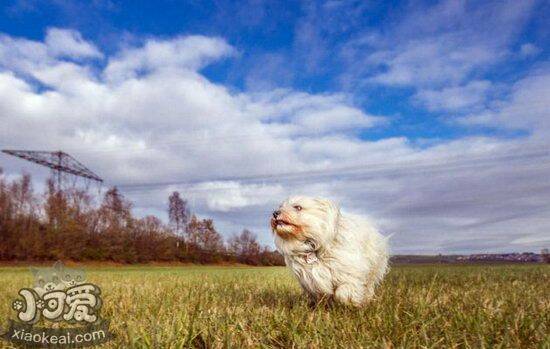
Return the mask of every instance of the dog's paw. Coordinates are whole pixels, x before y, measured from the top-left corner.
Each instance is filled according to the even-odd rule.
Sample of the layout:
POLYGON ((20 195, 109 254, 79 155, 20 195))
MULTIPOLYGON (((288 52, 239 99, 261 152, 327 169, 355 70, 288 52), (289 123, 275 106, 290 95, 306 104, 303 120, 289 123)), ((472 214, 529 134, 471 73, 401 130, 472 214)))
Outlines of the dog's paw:
POLYGON ((364 288, 360 287, 350 284, 342 284, 336 288, 334 295, 335 300, 342 304, 351 305, 357 307, 362 306, 364 302, 366 297, 366 293, 364 288))

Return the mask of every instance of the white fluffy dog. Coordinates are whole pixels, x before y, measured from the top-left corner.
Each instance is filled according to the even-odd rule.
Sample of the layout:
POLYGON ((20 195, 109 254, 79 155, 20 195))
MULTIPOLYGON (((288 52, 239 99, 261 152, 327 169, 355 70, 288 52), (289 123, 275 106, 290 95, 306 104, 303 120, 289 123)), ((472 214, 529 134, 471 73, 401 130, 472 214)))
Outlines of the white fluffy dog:
POLYGON ((293 271, 305 292, 315 301, 325 298, 334 299, 339 302, 356 306, 360 306, 373 297, 375 288, 385 275, 388 263, 388 252, 387 239, 378 232, 367 220, 357 216, 341 214, 339 208, 329 200, 304 197, 291 197, 282 203, 273 214, 271 226, 275 236, 275 244, 284 257, 287 266, 293 271))

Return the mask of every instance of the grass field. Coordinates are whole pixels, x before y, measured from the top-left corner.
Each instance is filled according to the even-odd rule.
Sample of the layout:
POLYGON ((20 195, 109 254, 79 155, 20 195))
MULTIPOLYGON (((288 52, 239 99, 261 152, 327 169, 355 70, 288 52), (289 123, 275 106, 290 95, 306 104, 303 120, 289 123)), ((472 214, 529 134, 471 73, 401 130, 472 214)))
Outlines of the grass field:
MULTIPOLYGON (((87 268, 88 280, 102 287, 104 304, 101 316, 111 319, 111 329, 117 336, 106 347, 162 348, 209 347, 349 348, 370 347, 440 348, 444 347, 487 348, 550 348, 550 267, 542 265, 454 266, 394 266, 378 292, 376 300, 361 310, 337 306, 309 309, 297 283, 285 268, 272 267, 117 267, 87 268)), ((31 286, 32 278, 27 268, 3 267, 0 271, 0 319, 3 325, 16 314, 9 306, 20 288, 31 286)))

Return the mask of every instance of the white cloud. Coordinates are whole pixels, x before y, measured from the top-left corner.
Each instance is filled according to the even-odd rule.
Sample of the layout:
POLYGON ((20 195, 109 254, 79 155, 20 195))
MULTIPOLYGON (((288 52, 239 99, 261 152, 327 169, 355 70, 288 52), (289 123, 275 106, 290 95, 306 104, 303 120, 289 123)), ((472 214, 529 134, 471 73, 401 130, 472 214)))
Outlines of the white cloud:
POLYGON ((105 72, 104 77, 109 80, 116 81, 139 77, 140 76, 157 70, 188 69, 191 71, 196 71, 212 61, 234 54, 235 50, 223 40, 219 38, 211 38, 197 35, 181 37, 169 40, 161 40, 153 39, 147 40, 142 47, 130 48, 123 51, 115 58, 110 60, 105 72))
POLYGON ((469 42, 464 38, 458 38, 453 34, 432 38, 412 40, 390 50, 378 51, 367 57, 367 63, 385 66, 385 71, 375 75, 368 80, 373 82, 390 85, 437 86, 443 86, 448 83, 460 83, 476 67, 493 62, 501 56, 502 52, 492 50, 491 48, 474 42, 469 42))
POLYGON ((202 183, 189 188, 188 192, 199 192, 204 191, 210 193, 214 192, 217 194, 211 195, 205 195, 206 204, 210 210, 226 212, 241 208, 270 204, 273 197, 284 195, 284 191, 282 185, 259 185, 255 184, 249 185, 242 185, 241 183, 233 181, 226 181, 222 182, 214 182, 202 183))
POLYGON ((417 92, 415 97, 418 101, 426 106, 428 110, 434 111, 449 110, 455 111, 464 109, 475 106, 482 106, 486 99, 486 96, 491 86, 491 82, 484 80, 479 81, 472 81, 462 86, 455 86, 443 88, 440 90, 422 89, 417 92))
MULTIPOLYGON (((484 73, 511 56, 512 48, 532 13, 536 1, 490 1, 470 4, 465 1, 446 0, 429 5, 416 4, 414 8, 408 8, 400 16, 395 14, 386 21, 378 31, 360 31, 340 49, 341 56, 347 68, 342 75, 341 80, 345 86, 356 86, 360 87, 378 85, 413 89, 413 98, 425 102, 426 107, 431 110, 456 110, 475 106, 483 107, 484 95, 492 88, 484 81, 480 81, 484 73)), ((526 53, 532 51, 532 46, 526 46, 521 50, 526 53)))
POLYGON ((74 30, 55 28, 48 28, 45 39, 45 43, 49 52, 56 57, 85 58, 100 58, 103 56, 96 46, 83 39, 80 33, 74 30))
POLYGON ((517 82, 513 84, 510 92, 507 98, 499 101, 493 102, 491 107, 477 113, 473 113, 461 119, 462 123, 468 125, 482 125, 505 129, 520 130, 532 132, 533 138, 542 141, 547 141, 550 129, 550 70, 546 67, 533 72, 517 82))
MULTIPOLYGON (((222 39, 196 36, 146 40, 141 46, 127 48, 106 58, 106 68, 101 71, 88 60, 68 61, 52 54, 46 43, 5 36, 0 36, 0 139, 3 147, 27 149, 62 149, 72 154, 106 179, 108 184, 166 183, 162 186, 124 186, 124 191, 136 204, 137 212, 164 212, 168 191, 178 189, 191 200, 193 209, 203 216, 211 216, 227 234, 248 227, 257 231, 265 243, 271 239, 266 226, 269 213, 284 196, 295 193, 326 196, 338 199, 348 211, 367 213, 381 223, 386 232, 395 232, 394 251, 439 252, 483 249, 504 250, 519 233, 537 237, 550 225, 540 207, 550 196, 542 181, 549 176, 548 169, 528 157, 506 158, 510 154, 522 154, 544 127, 548 130, 547 115, 540 111, 519 122, 523 128, 533 127, 533 137, 506 141, 492 138, 467 138, 419 147, 402 137, 367 140, 359 138, 358 130, 375 126, 384 120, 360 110, 346 94, 317 94, 285 89, 265 90, 261 92, 234 91, 221 84, 212 82, 199 72, 201 68, 213 61, 233 55, 235 50, 222 39), (487 240, 482 244, 471 240, 481 236, 487 240)), ((542 73, 517 84, 510 99, 495 107, 501 114, 487 118, 492 122, 512 123, 503 111, 510 105, 522 107, 546 96, 547 76, 542 73)), ((2 158, 8 174, 18 173, 24 167, 41 179, 48 172, 16 159, 2 158)), ((538 248, 535 243, 524 248, 538 248)))
POLYGON ((97 58, 102 57, 102 53, 92 44, 83 39, 80 33, 70 30, 50 28, 47 33, 45 42, 41 42, 18 38, 14 38, 0 33, 0 69, 36 79, 47 85, 51 83, 55 85, 61 81, 73 81, 80 78, 80 83, 86 83, 91 77, 88 66, 62 60, 69 57, 76 60, 84 58, 97 58))
POLYGON ((278 127, 290 135, 303 135, 333 133, 354 130, 358 131, 378 125, 384 122, 384 117, 368 115, 359 109, 351 106, 345 95, 337 94, 314 95, 290 90, 273 90, 275 91, 252 94, 250 100, 251 104, 247 107, 249 111, 257 115, 260 119, 269 123, 273 126, 278 127))

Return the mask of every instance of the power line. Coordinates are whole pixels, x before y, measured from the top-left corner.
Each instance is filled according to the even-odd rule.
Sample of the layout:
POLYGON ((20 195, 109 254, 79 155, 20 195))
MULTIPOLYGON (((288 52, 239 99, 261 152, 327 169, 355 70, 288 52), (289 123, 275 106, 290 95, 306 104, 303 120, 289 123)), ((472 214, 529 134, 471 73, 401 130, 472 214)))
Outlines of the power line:
POLYGON ((463 158, 455 157, 441 161, 433 161, 411 160, 399 163, 377 163, 365 164, 336 168, 332 168, 276 173, 267 173, 245 176, 224 176, 205 179, 194 179, 159 182, 129 183, 114 184, 121 189, 129 192, 134 191, 142 191, 171 186, 195 186, 189 189, 197 191, 214 190, 228 190, 232 187, 214 188, 196 188, 197 185, 214 182, 274 183, 286 181, 295 183, 306 182, 321 182, 327 179, 333 180, 337 179, 358 180, 380 177, 389 177, 398 175, 419 173, 434 172, 456 169, 464 169, 487 166, 491 164, 503 161, 530 160, 544 158, 550 155, 547 147, 539 145, 528 148, 526 152, 499 156, 486 156, 492 154, 487 154, 483 156, 463 158))
MULTIPOLYGON (((245 176, 235 176, 215 177, 208 179, 182 180, 128 184, 121 184, 115 185, 124 191, 147 190, 171 186, 194 186, 202 184, 215 182, 264 183, 275 183, 284 181, 296 183, 303 182, 310 182, 315 179, 321 182, 328 178, 335 180, 351 180, 398 176, 414 174, 431 173, 444 171, 485 167, 504 161, 544 159, 550 155, 550 150, 486 158, 481 157, 442 162, 415 162, 411 161, 399 164, 367 164, 329 169, 302 171, 295 171, 276 174, 264 174, 245 176)), ((233 189, 228 187, 219 189, 233 189)), ((534 166, 542 164, 538 163, 534 166)))

